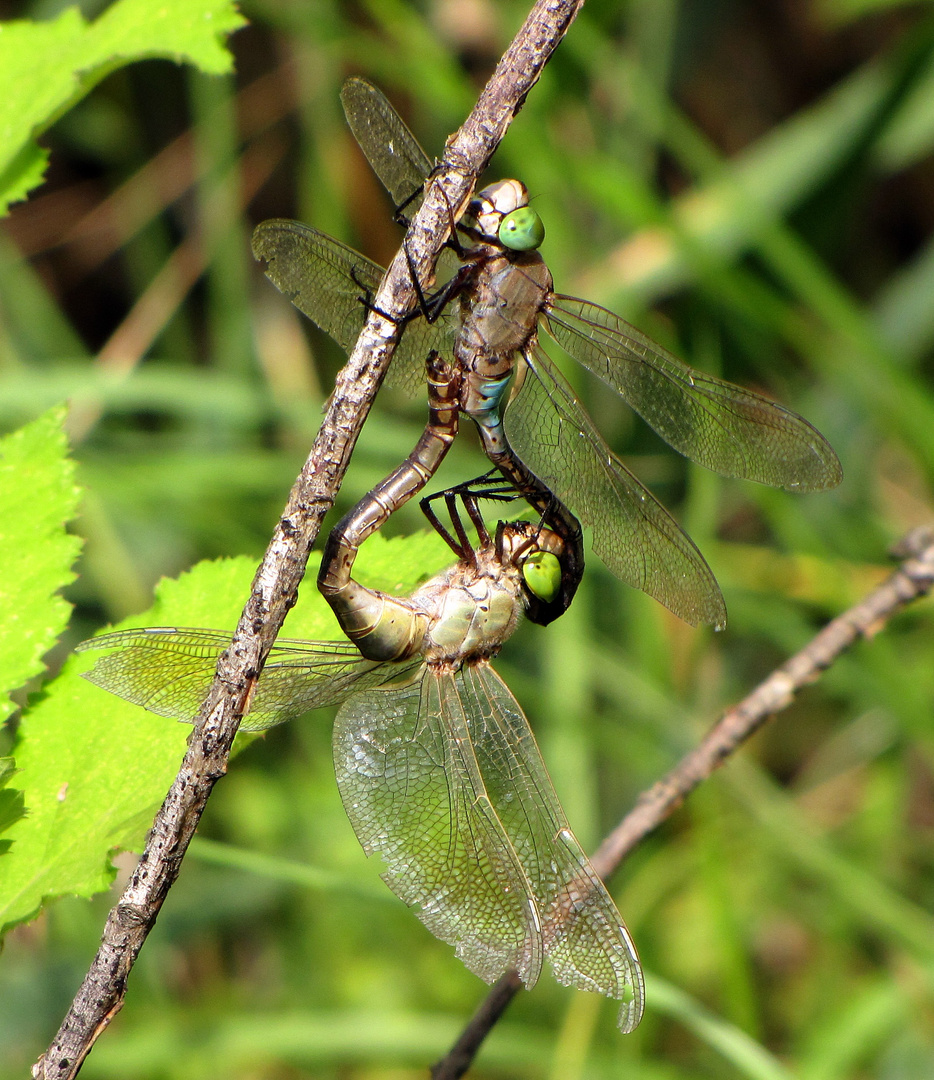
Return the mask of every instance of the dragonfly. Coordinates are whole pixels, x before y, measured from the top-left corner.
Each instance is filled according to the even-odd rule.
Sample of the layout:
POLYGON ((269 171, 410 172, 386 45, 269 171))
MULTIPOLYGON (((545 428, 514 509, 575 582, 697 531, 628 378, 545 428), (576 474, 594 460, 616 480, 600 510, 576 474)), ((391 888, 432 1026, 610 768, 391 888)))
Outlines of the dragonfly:
MULTIPOLYGON (((691 624, 725 625, 725 606, 718 584, 700 552, 671 516, 611 450, 539 340, 540 329, 632 406, 675 450, 716 472, 801 492, 827 490, 843 478, 839 460, 825 438, 802 417, 763 396, 691 368, 611 312, 588 301, 554 292, 551 276, 538 250, 545 230, 520 181, 505 180, 479 191, 456 227, 460 235, 453 277, 424 303, 424 316, 408 320, 387 374, 387 381, 414 393, 420 388, 425 355, 431 351, 452 359, 462 376, 460 410, 474 419, 489 457, 520 487, 530 473, 586 525, 593 526, 593 551, 625 582, 648 593, 691 624)), ((345 245, 300 222, 273 220, 260 223, 253 235, 253 255, 266 262, 266 275, 298 308, 348 350, 364 322, 367 302, 383 279, 383 269, 345 245)), ((434 166, 383 94, 363 79, 350 79, 341 91, 344 110, 354 135, 397 207, 416 207, 434 166)))
MULTIPOLYGON (((343 805, 365 851, 385 859, 384 880, 438 938, 450 944, 467 967, 489 983, 514 969, 529 989, 536 984, 546 959, 559 982, 619 999, 618 1027, 628 1033, 640 1022, 645 988, 636 949, 613 901, 570 828, 522 708, 489 662, 515 627, 531 595, 548 601, 560 588, 565 541, 544 524, 527 521, 500 523, 492 536, 476 508, 476 495, 462 486, 458 494, 478 532, 479 546, 471 548, 459 517, 447 537, 459 561, 403 599, 351 583, 350 568, 343 563, 329 571, 341 599, 331 601, 351 626, 355 643, 278 639, 258 680, 243 730, 260 731, 322 705, 339 704, 333 736, 334 764, 343 805)), ((162 715, 192 722, 210 685, 217 660, 232 636, 225 631, 163 627, 116 631, 80 644, 79 650, 109 650, 84 677, 102 688, 162 715)))

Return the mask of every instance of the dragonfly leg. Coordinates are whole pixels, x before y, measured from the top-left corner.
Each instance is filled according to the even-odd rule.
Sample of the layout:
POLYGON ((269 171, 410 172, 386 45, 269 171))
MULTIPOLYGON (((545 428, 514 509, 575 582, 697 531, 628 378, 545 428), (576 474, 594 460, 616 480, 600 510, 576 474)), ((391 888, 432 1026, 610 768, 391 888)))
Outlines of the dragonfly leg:
POLYGON ((350 267, 349 276, 355 285, 361 290, 362 295, 357 298, 366 313, 373 312, 397 326, 403 326, 414 317, 414 312, 400 318, 384 311, 372 303, 373 292, 371 288, 357 276, 356 268, 350 267))
MULTIPOLYGON (((461 497, 463 505, 476 529, 481 545, 487 546, 491 539, 478 506, 478 497, 471 493, 463 493, 461 497)), ((460 530, 464 531, 458 514, 457 519, 460 530)))
MULTIPOLYGON (((424 317, 429 324, 433 324, 444 312, 446 306, 468 286, 475 271, 475 266, 468 262, 448 281, 432 294, 426 297, 418 276, 414 261, 405 240, 402 247, 406 257, 409 273, 418 301, 418 314, 424 317)), ((468 259, 470 254, 465 252, 463 258, 468 259)), ((408 318, 415 317, 410 314, 408 318)))
POLYGON ((534 599, 526 615, 532 621, 545 625, 564 612, 572 600, 581 579, 584 567, 583 541, 580 523, 563 503, 528 468, 515 454, 506 441, 501 422, 496 417, 496 423, 477 423, 485 452, 499 471, 541 516, 541 522, 560 536, 565 542, 566 554, 562 562, 562 583, 557 598, 549 603, 534 599))
POLYGON ((456 504, 457 498, 461 500, 477 531, 481 546, 489 545, 491 538, 477 504, 479 500, 509 502, 521 497, 515 488, 499 479, 497 470, 491 470, 486 474, 446 490, 434 493, 421 499, 420 508, 433 528, 445 541, 460 559, 475 562, 475 553, 466 536, 456 504), (432 504, 443 497, 447 510, 458 539, 454 538, 435 512, 432 504))
POLYGON ((476 554, 470 542, 459 516, 456 505, 456 497, 450 490, 435 493, 420 500, 420 508, 432 527, 452 550, 459 559, 467 562, 476 567, 476 554), (439 498, 443 498, 454 530, 454 536, 441 521, 431 504, 439 498))
MULTIPOLYGON (((410 279, 416 292, 419 313, 430 323, 435 322, 448 302, 463 286, 451 284, 462 279, 463 270, 431 297, 426 296, 408 245, 408 236, 403 239, 403 249, 407 263, 410 279)), ((449 219, 450 235, 445 245, 451 247, 461 261, 466 261, 466 254, 457 236, 457 224, 449 202, 445 196, 449 219)), ((429 177, 424 186, 412 193, 404 203, 397 209, 393 219, 408 229, 409 221, 400 214, 405 206, 426 190, 431 178, 429 177)))
POLYGON ((463 543, 454 538, 438 517, 430 503, 444 493, 437 493, 420 501, 420 508, 431 526, 459 558, 465 557, 463 543))
POLYGON ((394 208, 393 219, 398 225, 407 230, 411 223, 411 219, 405 214, 405 210, 418 198, 423 194, 426 184, 423 183, 413 191, 398 205, 394 208))
MULTIPOLYGON (((422 489, 440 465, 456 435, 458 424, 459 377, 452 367, 433 352, 427 359, 429 395, 429 421, 413 451, 403 463, 370 491, 331 531, 326 542, 318 579, 318 588, 333 609, 345 633, 369 659, 399 659, 412 645, 411 641, 393 642, 386 608, 394 603, 383 594, 366 588, 353 580, 351 574, 358 547, 386 521, 388 517, 422 489), (386 654, 398 646, 404 653, 386 654)), ((397 632, 403 636, 409 631, 402 625, 397 632)))
MULTIPOLYGON (((455 217, 454 210, 442 187, 441 192, 444 199, 448 214, 450 231, 449 236, 445 243, 463 263, 468 260, 467 252, 460 241, 458 234, 458 223, 455 217)), ((426 182, 426 191, 442 166, 437 165, 426 182)))
MULTIPOLYGON (((416 199, 425 194, 442 168, 441 164, 436 164, 422 184, 418 187, 394 209, 393 220, 407 231, 412 221, 404 212, 416 199)), ((463 257, 464 249, 457 234, 458 224, 452 207, 446 193, 442 187, 441 194, 444 199, 448 213, 450 234, 445 243, 455 254, 459 258, 463 257)))
POLYGON ((403 240, 403 247, 411 280, 417 295, 419 312, 430 324, 436 322, 450 301, 460 294, 469 284, 476 272, 482 256, 464 248, 460 242, 458 235, 458 226, 450 203, 446 200, 449 218, 450 235, 445 245, 451 248, 463 265, 455 275, 431 296, 426 297, 408 246, 407 238, 403 240))
POLYGON ((415 290, 419 312, 425 317, 427 321, 431 321, 429 304, 422 285, 419 278, 416 266, 410 252, 407 239, 403 239, 403 249, 406 259, 410 279, 415 290))
POLYGON ((457 505, 459 498, 475 527, 481 548, 488 546, 491 538, 477 506, 477 498, 468 488, 458 487, 443 493, 447 511, 457 536, 462 557, 475 567, 477 563, 476 552, 471 545, 457 505))

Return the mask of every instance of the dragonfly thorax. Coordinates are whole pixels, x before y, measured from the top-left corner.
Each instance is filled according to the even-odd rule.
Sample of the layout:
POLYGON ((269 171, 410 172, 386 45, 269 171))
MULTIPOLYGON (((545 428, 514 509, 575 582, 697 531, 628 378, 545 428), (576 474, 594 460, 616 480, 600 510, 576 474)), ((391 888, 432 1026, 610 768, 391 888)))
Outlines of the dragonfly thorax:
POLYGON ((463 663, 487 660, 496 654, 505 640, 514 632, 522 608, 518 600, 519 580, 514 577, 510 582, 479 579, 460 587, 448 588, 440 599, 436 619, 432 622, 426 635, 423 655, 429 663, 449 664, 458 669, 463 663))
POLYGON ((529 591, 542 581, 541 557, 559 562, 565 544, 555 533, 527 522, 500 524, 495 541, 478 549, 471 561, 461 561, 424 585, 410 598, 413 605, 429 613, 430 620, 421 651, 428 662, 459 666, 464 662, 476 662, 493 657, 515 629, 528 601, 529 591), (525 569, 530 563, 534 567, 531 580, 525 569))
POLYGON ((455 360, 464 377, 460 407, 483 428, 498 428, 505 393, 518 356, 535 343, 539 316, 552 286, 551 274, 537 251, 511 253, 495 253, 478 266, 472 289, 461 298, 460 326, 454 347, 455 360))

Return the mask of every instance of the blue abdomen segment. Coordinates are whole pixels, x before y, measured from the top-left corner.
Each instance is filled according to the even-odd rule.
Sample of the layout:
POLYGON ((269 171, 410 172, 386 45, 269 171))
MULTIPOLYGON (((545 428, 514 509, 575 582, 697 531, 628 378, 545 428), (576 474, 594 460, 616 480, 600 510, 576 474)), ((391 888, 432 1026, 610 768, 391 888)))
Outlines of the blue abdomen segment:
POLYGON ((480 427, 485 444, 491 442, 497 445, 504 440, 501 415, 501 405, 512 376, 511 371, 497 378, 471 379, 471 390, 465 411, 480 427))

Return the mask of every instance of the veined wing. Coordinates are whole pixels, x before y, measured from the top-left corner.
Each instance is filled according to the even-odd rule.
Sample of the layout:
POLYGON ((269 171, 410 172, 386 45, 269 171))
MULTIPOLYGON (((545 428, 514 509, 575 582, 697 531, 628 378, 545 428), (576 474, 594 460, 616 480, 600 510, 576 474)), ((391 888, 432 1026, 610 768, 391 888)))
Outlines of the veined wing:
POLYGON ((456 953, 469 969, 489 983, 514 967, 528 987, 536 983, 542 967, 542 935, 538 910, 521 863, 484 784, 471 741, 472 718, 465 715, 454 675, 439 676, 427 669, 420 681, 399 689, 375 690, 351 696, 338 712, 334 732, 335 771, 345 810, 366 853, 380 852, 388 866, 382 878, 403 901, 418 908, 417 915, 434 935, 455 946, 456 953))
POLYGON ((432 171, 432 162, 407 126, 382 92, 364 79, 351 77, 343 85, 340 96, 347 121, 358 144, 392 199, 397 209, 402 207, 408 216, 413 216, 422 202, 421 193, 425 180, 432 171))
POLYGON ((566 351, 620 394, 671 446, 692 460, 726 476, 737 477, 798 491, 817 491, 835 487, 843 477, 840 462, 825 438, 802 417, 761 395, 694 370, 608 310, 578 298, 553 293, 547 308, 547 330, 566 351))
MULTIPOLYGON (((341 99, 346 119, 358 144, 395 205, 409 219, 415 215, 423 200, 422 190, 426 180, 433 171, 433 163, 392 105, 381 91, 364 79, 354 77, 345 81, 341 91, 341 99)), ((444 280, 456 271, 459 262, 448 247, 440 253, 437 265, 440 279, 444 280)))
MULTIPOLYGON (((290 301, 348 352, 352 349, 367 316, 366 302, 371 301, 384 277, 384 269, 350 247, 311 227, 295 221, 272 219, 258 225, 253 234, 252 246, 254 258, 266 260, 266 275, 290 301)), ((414 395, 422 389, 425 381, 424 366, 427 355, 433 348, 445 355, 450 352, 449 336, 453 331, 443 317, 433 325, 418 317, 406 325, 387 374, 387 382, 414 395)))
POLYGON ((559 982, 624 1000, 617 1019, 622 1032, 631 1031, 641 1020, 645 987, 635 947, 614 903, 570 829, 523 711, 507 687, 488 664, 466 666, 454 679, 463 701, 477 763, 492 805, 515 850, 529 880, 541 917, 544 951, 559 982))
POLYGON ((551 360, 538 348, 524 355, 528 366, 522 385, 505 411, 504 424, 509 444, 523 463, 585 523, 594 527, 593 550, 619 578, 653 597, 691 625, 709 623, 720 629, 727 623, 725 605, 716 579, 696 546, 659 502, 609 449, 584 409, 551 360))
MULTIPOLYGON (((229 646, 233 632, 186 628, 147 628, 113 632, 81 643, 76 651, 114 649, 82 676, 116 695, 156 713, 193 723, 213 678, 219 655, 229 646)), ((313 708, 340 703, 352 692, 383 684, 415 670, 419 664, 383 664, 365 660, 350 642, 321 642, 280 639, 274 645, 257 686, 248 715, 241 726, 244 731, 262 730, 298 717, 313 708)))

